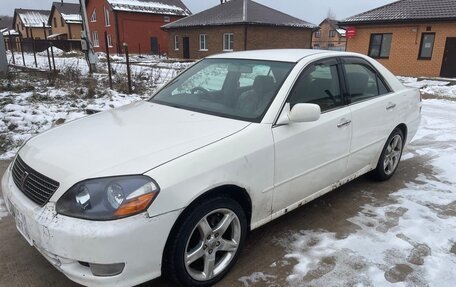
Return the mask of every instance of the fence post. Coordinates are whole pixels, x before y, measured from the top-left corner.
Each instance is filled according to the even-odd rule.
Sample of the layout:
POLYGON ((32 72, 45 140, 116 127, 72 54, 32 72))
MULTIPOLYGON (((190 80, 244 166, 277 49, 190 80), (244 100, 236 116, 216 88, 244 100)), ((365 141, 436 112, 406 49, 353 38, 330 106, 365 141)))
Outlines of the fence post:
POLYGON ((24 68, 26 65, 24 53, 23 44, 22 36, 23 35, 19 34, 19 42, 22 56, 24 68))
POLYGON ((37 62, 36 51, 36 46, 35 39, 33 35, 33 29, 30 29, 31 34, 32 46, 34 57, 34 63, 36 68, 38 68, 37 62))
POLYGON ((130 66, 129 55, 128 44, 126 43, 123 44, 124 48, 126 57, 127 73, 128 81, 128 86, 129 94, 132 94, 132 86, 131 77, 130 66))
POLYGON ((36 68, 38 68, 37 62, 36 51, 36 45, 35 40, 36 39, 32 38, 32 46, 34 57, 34 63, 36 68))
POLYGON ((109 82, 109 86, 111 90, 113 88, 112 81, 111 65, 110 60, 110 54, 108 42, 108 35, 106 30, 104 33, 105 40, 105 44, 107 59, 108 72, 109 82))
POLYGON ((11 31, 9 29, 8 33, 9 37, 9 44, 12 56, 12 61, 14 65, 16 64, 14 54, 14 47, 11 35, 11 31))
POLYGON ((43 27, 44 37, 46 41, 44 42, 48 45, 46 50, 47 52, 48 61, 49 67, 50 72, 52 72, 51 59, 50 60, 49 46, 49 42, 47 42, 47 36, 45 24, 43 21, 43 27))

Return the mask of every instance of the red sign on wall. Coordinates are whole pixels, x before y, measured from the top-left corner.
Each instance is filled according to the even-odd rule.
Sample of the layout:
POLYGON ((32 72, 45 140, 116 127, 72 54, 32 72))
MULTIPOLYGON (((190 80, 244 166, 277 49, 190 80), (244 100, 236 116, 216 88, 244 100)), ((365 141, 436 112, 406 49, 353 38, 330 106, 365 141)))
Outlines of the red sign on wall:
POLYGON ((346 35, 348 39, 352 39, 356 37, 357 31, 356 27, 350 26, 348 26, 346 31, 346 35))

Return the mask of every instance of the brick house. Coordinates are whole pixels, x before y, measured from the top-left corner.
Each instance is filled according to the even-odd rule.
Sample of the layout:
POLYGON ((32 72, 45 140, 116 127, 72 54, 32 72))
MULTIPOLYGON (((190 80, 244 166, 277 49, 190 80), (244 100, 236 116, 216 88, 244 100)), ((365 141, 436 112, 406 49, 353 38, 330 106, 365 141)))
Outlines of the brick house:
POLYGON ((105 40, 104 33, 107 32, 108 45, 111 52, 121 52, 123 43, 128 43, 130 53, 143 53, 162 54, 168 52, 168 39, 166 33, 161 28, 164 24, 178 20, 191 14, 190 10, 179 0, 86 0, 88 19, 92 42, 96 51, 105 51, 105 40))
POLYGON ((49 38, 53 38, 65 40, 81 39, 82 24, 81 7, 79 4, 70 3, 66 3, 62 2, 55 2, 53 3, 48 21, 48 25, 51 26, 52 34, 49 38))
POLYGON ((339 26, 338 21, 330 18, 326 18, 325 20, 321 22, 319 26, 319 30, 318 30, 313 33, 312 44, 313 49, 323 49, 341 51, 345 51, 346 47, 346 32, 344 28, 339 26))
POLYGON ((197 59, 213 54, 224 52, 259 49, 278 48, 311 48, 312 33, 316 26, 300 19, 296 18, 273 9, 250 0, 231 0, 194 15, 163 26, 164 31, 168 31, 170 50, 169 55, 174 58, 197 59))
POLYGON ((412 76, 429 76, 456 77, 456 0, 401 0, 343 20, 340 24, 347 26, 347 51, 363 53, 375 58, 397 75, 412 76))
POLYGON ((15 29, 23 38, 27 38, 44 39, 45 37, 44 33, 46 32, 47 36, 51 34, 51 27, 47 24, 49 19, 50 11, 46 10, 19 9, 15 9, 13 19, 13 24, 15 29), (44 24, 45 28, 42 28, 44 24))

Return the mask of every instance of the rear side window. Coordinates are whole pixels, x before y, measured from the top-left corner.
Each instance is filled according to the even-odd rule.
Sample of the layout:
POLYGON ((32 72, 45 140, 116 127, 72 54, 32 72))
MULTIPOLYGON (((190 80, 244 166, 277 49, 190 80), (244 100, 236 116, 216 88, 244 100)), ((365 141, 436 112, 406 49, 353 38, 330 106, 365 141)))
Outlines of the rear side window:
POLYGON ((370 66, 359 63, 348 63, 343 65, 344 66, 349 94, 351 98, 351 102, 354 103, 363 101, 380 96, 380 95, 387 94, 389 91, 383 82, 374 70, 370 66))
POLYGON ((322 112, 324 112, 344 105, 340 85, 339 75, 337 67, 337 60, 328 60, 330 61, 321 62, 310 65, 300 76, 291 93, 288 100, 291 108, 298 103, 309 103, 318 104, 321 108, 322 112))

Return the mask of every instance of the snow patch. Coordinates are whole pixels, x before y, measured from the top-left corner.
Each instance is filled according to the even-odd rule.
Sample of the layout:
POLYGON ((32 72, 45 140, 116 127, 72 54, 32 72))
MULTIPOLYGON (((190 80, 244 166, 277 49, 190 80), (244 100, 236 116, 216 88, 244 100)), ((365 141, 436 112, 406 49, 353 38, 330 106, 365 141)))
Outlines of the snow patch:
POLYGON ((270 275, 266 274, 262 272, 254 272, 249 276, 245 276, 238 279, 241 283, 242 282, 245 287, 251 286, 255 284, 260 282, 267 283, 271 283, 271 279, 276 279, 277 277, 278 276, 270 275))
POLYGON ((456 217, 454 216, 456 200, 456 151, 453 145, 455 138, 456 123, 452 120, 456 111, 456 103, 450 101, 430 100, 424 102, 422 127, 411 147, 412 151, 427 157, 434 173, 430 175, 420 175, 415 181, 408 183, 406 187, 390 195, 396 202, 386 206, 364 205, 359 213, 347 220, 359 227, 357 232, 339 240, 334 233, 310 230, 295 234, 283 240, 289 251, 285 258, 299 261, 287 279, 291 286, 427 286, 453 286, 456 258, 452 252, 456 238, 456 217))
POLYGON ((7 207, 6 209, 5 203, 2 197, 0 195, 0 220, 4 217, 8 216, 7 207))

